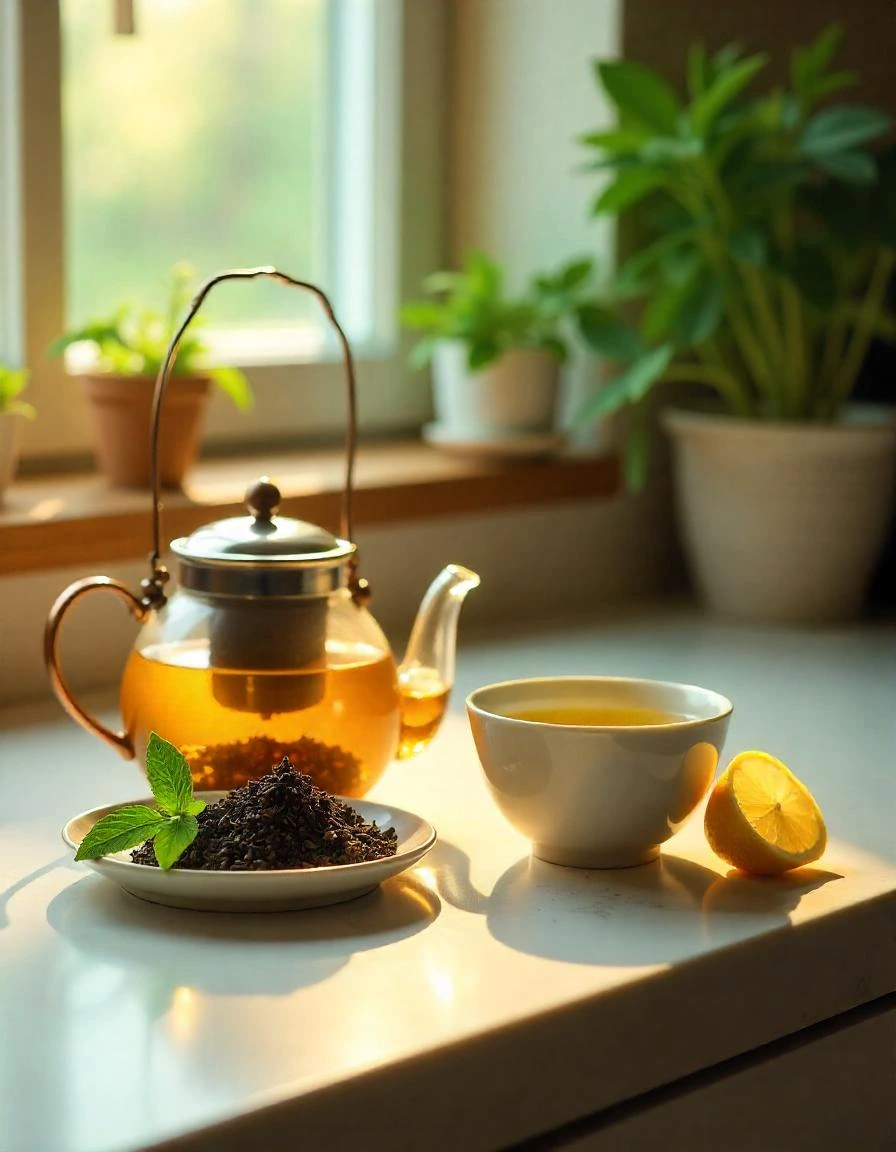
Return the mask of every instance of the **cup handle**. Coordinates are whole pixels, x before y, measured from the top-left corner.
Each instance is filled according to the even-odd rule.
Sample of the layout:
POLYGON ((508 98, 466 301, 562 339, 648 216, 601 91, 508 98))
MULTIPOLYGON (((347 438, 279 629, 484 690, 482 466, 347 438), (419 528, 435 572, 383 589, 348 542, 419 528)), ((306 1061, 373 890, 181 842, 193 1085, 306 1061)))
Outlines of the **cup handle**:
POLYGON ((121 582, 104 576, 83 579, 72 584, 57 598, 50 611, 44 634, 44 656, 54 693, 67 713, 86 730, 93 733, 116 749, 124 759, 134 759, 135 751, 132 739, 125 731, 113 731, 88 713, 75 699, 61 670, 58 647, 60 626, 65 613, 80 599, 92 591, 105 590, 112 592, 125 602, 132 616, 141 624, 151 608, 121 582))

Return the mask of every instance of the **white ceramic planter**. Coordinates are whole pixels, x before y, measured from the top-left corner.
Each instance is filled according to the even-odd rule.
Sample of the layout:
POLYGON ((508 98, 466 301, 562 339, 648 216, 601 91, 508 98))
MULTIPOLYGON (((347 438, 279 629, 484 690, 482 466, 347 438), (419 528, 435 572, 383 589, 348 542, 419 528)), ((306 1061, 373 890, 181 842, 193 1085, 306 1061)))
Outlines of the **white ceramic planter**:
POLYGON ((467 348, 462 342, 444 341, 437 346, 433 360, 433 384, 436 421, 443 434, 462 439, 531 433, 549 433, 553 430, 559 383, 559 362, 555 356, 539 349, 514 348, 480 371, 470 372, 467 366, 467 348))
POLYGON ((5 491, 13 479, 18 459, 24 417, 17 413, 0 412, 0 503, 3 502, 5 491))
POLYGON ((876 413, 832 425, 767 423, 673 410, 663 414, 663 422, 673 439, 678 506, 686 553, 698 588, 711 608, 732 616, 800 623, 834 621, 858 613, 891 519, 896 485, 896 423, 876 413))

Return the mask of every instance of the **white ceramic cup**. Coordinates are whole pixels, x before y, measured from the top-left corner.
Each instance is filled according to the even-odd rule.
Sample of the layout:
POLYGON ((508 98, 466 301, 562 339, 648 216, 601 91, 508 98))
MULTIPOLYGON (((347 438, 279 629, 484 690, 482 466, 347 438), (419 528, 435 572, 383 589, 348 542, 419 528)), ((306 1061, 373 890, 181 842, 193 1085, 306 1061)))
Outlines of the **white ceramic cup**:
POLYGON ((467 710, 476 747, 492 796, 508 821, 533 842, 532 854, 551 863, 590 868, 626 867, 650 862, 658 856, 661 845, 682 826, 711 786, 727 731, 732 705, 726 697, 700 687, 660 681, 599 677, 557 677, 504 682, 479 688, 467 698, 467 710), (514 712, 566 707, 644 709, 683 718, 670 723, 591 726, 560 724, 514 718, 514 712))

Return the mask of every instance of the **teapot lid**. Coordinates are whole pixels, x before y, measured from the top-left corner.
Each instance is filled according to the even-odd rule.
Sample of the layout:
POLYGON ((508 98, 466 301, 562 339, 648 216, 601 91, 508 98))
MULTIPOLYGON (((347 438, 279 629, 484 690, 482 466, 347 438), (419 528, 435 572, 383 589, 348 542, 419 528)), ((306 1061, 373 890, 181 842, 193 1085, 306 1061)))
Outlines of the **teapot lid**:
POLYGON ((344 583, 346 562, 355 552, 355 545, 307 522, 276 515, 281 498, 280 490, 266 477, 262 477, 245 493, 249 516, 230 518, 202 526, 189 536, 172 541, 170 547, 180 560, 179 580, 182 586, 208 595, 273 597, 326 595, 344 583))

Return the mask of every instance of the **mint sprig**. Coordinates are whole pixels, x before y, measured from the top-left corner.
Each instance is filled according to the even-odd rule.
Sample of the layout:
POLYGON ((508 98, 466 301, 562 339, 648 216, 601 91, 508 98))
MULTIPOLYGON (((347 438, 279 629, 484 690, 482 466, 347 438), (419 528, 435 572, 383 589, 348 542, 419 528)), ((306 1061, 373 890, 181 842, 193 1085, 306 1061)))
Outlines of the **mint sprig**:
POLYGON ((169 870, 197 836, 199 827, 196 817, 205 807, 205 802, 194 799, 190 769, 185 757, 176 747, 153 732, 148 743, 146 762, 147 775, 154 798, 158 805, 157 809, 142 805, 125 806, 100 819, 82 840, 74 857, 77 861, 96 858, 137 846, 152 839, 159 867, 169 870))

